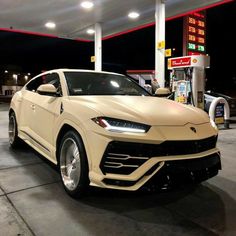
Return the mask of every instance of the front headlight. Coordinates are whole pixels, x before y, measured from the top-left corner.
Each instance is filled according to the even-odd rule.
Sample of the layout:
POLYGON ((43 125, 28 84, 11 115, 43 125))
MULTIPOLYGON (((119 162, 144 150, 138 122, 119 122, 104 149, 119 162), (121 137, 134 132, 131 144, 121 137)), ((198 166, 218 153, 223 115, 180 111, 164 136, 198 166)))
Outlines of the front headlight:
POLYGON ((210 123, 213 128, 217 130, 218 130, 218 128, 214 121, 211 119, 210 118, 210 123))
POLYGON ((147 133, 150 128, 150 126, 148 125, 134 122, 123 120, 113 118, 101 117, 97 117, 92 119, 95 123, 109 131, 113 132, 117 132, 124 133, 122 132, 140 133, 147 133))

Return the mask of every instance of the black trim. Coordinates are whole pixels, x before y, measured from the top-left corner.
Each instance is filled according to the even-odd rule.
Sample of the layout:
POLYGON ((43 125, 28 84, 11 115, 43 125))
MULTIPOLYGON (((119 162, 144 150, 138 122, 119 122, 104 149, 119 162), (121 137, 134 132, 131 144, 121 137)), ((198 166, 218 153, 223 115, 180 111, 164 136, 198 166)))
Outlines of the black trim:
POLYGON ((29 137, 29 138, 35 142, 43 148, 48 152, 50 153, 50 150, 43 145, 38 141, 35 139, 30 135, 26 132, 22 130, 20 131, 25 134, 29 137))
POLYGON ((134 185, 138 182, 145 176, 151 175, 160 165, 160 163, 157 163, 142 176, 137 180, 135 181, 119 180, 110 179, 106 178, 103 181, 104 183, 109 185, 113 185, 125 187, 133 186, 134 185))

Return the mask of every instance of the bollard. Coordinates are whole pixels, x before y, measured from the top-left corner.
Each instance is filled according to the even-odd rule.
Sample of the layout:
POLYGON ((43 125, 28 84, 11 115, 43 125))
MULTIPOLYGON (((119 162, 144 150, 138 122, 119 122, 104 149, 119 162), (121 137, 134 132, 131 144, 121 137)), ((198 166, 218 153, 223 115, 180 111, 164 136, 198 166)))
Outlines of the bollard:
POLYGON ((227 100, 221 97, 217 97, 219 98, 215 98, 212 102, 209 109, 209 113, 210 119, 215 120, 215 111, 216 107, 219 103, 223 103, 224 105, 224 127, 227 129, 231 128, 230 127, 230 114, 229 105, 227 101, 225 101, 227 100))

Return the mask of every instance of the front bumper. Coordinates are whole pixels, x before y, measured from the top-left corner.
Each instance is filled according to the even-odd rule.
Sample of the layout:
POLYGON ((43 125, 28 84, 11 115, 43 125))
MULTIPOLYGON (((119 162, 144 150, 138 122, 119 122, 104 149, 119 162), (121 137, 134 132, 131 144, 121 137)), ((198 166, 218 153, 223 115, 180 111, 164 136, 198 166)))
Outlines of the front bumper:
POLYGON ((164 171, 171 163, 171 167, 177 161, 180 166, 185 165, 185 161, 194 160, 202 167, 196 172, 191 169, 185 168, 185 172, 191 175, 197 176, 204 172, 208 173, 208 178, 216 174, 210 174, 209 170, 216 168, 217 172, 221 168, 219 151, 216 147, 217 133, 209 124, 195 125, 198 134, 193 133, 190 128, 192 124, 188 124, 182 127, 152 127, 150 131, 146 134, 139 135, 119 134, 108 134, 108 132, 98 132, 95 130, 87 132, 87 140, 89 140, 89 144, 86 149, 90 165, 89 171, 90 185, 107 188, 126 190, 136 190, 147 184, 152 179, 156 179, 155 184, 163 182, 160 176, 157 182, 156 176, 164 171), (207 158, 218 160, 216 165, 210 161, 207 165, 203 164, 207 158))
POLYGON ((117 174, 126 175, 131 174, 141 166, 148 160, 153 157, 164 157, 181 155, 188 155, 200 153, 216 147, 217 136, 213 136, 204 139, 196 140, 174 141, 165 141, 159 144, 149 144, 141 143, 123 142, 113 141, 108 144, 100 164, 100 168, 104 174, 117 174))
POLYGON ((134 186, 144 179, 151 176, 143 185, 142 188, 150 188, 154 189, 155 188, 164 189, 192 183, 198 183, 208 179, 218 174, 218 172, 221 168, 221 162, 219 153, 215 153, 201 158, 188 159, 184 160, 175 160, 162 162, 155 165, 148 171, 139 179, 135 181, 131 181, 108 179, 106 178, 102 181, 107 185, 123 187, 130 187, 134 186), (155 172, 156 168, 159 171, 155 172), (155 173, 153 176, 153 171, 155 173))

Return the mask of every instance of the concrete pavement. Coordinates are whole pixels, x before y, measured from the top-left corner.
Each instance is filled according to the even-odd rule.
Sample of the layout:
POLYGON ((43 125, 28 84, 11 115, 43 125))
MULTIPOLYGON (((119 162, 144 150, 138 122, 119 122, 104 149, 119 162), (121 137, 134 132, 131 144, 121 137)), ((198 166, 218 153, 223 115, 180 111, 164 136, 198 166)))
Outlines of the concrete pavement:
POLYGON ((27 145, 16 151, 9 148, 7 136, 7 124, 8 120, 6 108, 1 107, 0 112, 0 236, 31 235, 43 236, 58 235, 128 235, 225 235, 236 235, 236 144, 236 124, 231 125, 232 129, 220 131, 218 145, 222 153, 222 161, 223 169, 219 175, 207 181, 195 188, 189 188, 167 192, 153 193, 135 193, 114 191, 92 188, 86 197, 81 200, 74 200, 66 194, 59 180, 59 175, 56 169, 35 152, 27 145))

